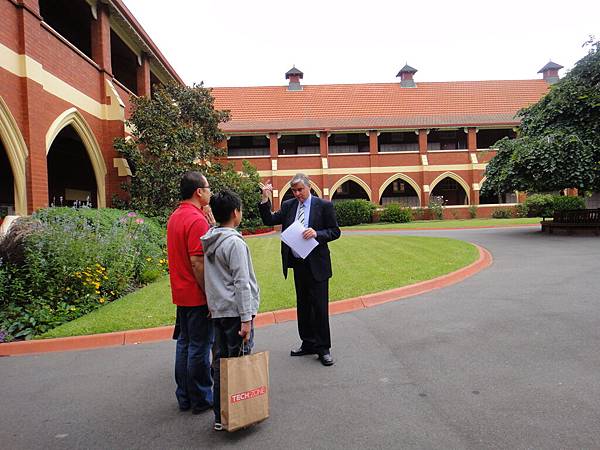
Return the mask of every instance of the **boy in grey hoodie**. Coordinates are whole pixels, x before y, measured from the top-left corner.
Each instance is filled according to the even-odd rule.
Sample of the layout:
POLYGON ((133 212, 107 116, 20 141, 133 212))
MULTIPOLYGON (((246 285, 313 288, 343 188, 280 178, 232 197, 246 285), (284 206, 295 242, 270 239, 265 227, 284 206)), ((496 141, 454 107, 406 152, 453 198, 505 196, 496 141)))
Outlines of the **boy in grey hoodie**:
POLYGON ((225 190, 211 197, 210 204, 211 210, 219 226, 211 229, 201 238, 204 251, 204 268, 207 303, 215 329, 215 340, 213 348, 213 373, 214 383, 213 406, 215 417, 215 430, 222 430, 220 410, 220 358, 236 357, 250 352, 253 345, 253 318, 257 313, 259 306, 259 289, 254 272, 249 250, 241 234, 236 229, 242 220, 242 205, 240 197, 232 191, 225 190))

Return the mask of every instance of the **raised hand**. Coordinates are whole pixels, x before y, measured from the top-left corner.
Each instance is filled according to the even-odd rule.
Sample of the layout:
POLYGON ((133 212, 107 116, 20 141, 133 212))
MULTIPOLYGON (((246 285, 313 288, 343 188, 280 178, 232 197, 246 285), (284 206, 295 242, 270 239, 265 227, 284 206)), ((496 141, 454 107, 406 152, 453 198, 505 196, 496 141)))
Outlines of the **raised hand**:
POLYGON ((269 180, 263 185, 262 192, 262 202, 266 202, 272 194, 273 190, 273 187, 271 183, 271 180, 269 180))

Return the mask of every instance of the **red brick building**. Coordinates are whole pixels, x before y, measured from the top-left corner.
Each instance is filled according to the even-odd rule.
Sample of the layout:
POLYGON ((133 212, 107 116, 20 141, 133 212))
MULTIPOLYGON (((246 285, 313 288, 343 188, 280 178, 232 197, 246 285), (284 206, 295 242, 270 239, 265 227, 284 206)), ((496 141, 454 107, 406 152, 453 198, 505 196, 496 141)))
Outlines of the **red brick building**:
POLYGON ((0 0, 0 213, 24 215, 51 203, 69 205, 76 201, 89 202, 94 206, 109 206, 113 195, 120 193, 120 185, 129 173, 128 165, 115 151, 112 144, 115 137, 125 135, 124 121, 128 114, 130 94, 149 95, 153 85, 175 80, 182 81, 125 6, 121 0, 0 0))
MULTIPOLYGON (((380 205, 398 201, 415 207, 428 205, 430 196, 442 196, 453 213, 465 218, 468 206, 516 202, 517 194, 507 193, 498 198, 479 198, 485 166, 494 153, 486 150, 503 136, 513 136, 518 122, 514 114, 521 108, 539 100, 558 77, 559 66, 551 62, 542 69, 543 79, 533 80, 430 83, 414 80, 415 69, 407 65, 398 74, 398 83, 302 86, 303 73, 294 67, 286 75, 288 86, 213 89, 217 108, 232 110, 232 120, 222 126, 227 135, 228 158, 238 164, 245 158, 258 168, 263 180, 273 180, 275 207, 289 192, 288 180, 300 170, 311 177, 315 194, 329 199, 366 198, 380 205)), ((0 0, 0 215, 24 215, 51 204, 68 205, 80 200, 98 207, 110 206, 112 196, 121 194, 120 185, 130 174, 127 162, 114 151, 113 138, 126 135, 124 120, 128 116, 130 95, 149 95, 153 85, 181 80, 121 0, 0 0)), ((494 207, 482 207, 481 215, 488 214, 494 207)))
POLYGON ((407 65, 400 70, 398 83, 321 85, 301 85, 303 73, 295 67, 285 74, 289 86, 215 88, 216 108, 231 110, 232 120, 222 126, 228 136, 227 145, 229 159, 239 164, 245 158, 258 168, 263 180, 272 180, 275 206, 290 195, 289 181, 296 172, 304 172, 311 178, 313 191, 319 196, 330 199, 365 198, 379 205, 397 201, 414 207, 427 207, 431 196, 442 196, 449 216, 468 217, 468 205, 480 205, 479 215, 488 215, 501 204, 518 202, 518 193, 506 193, 497 198, 482 198, 479 194, 486 164, 494 154, 489 148, 502 137, 514 137, 519 121, 515 116, 518 110, 539 100, 558 77, 559 64, 549 63, 542 69, 543 79, 502 81, 440 82, 420 82, 414 79, 415 69, 407 65))

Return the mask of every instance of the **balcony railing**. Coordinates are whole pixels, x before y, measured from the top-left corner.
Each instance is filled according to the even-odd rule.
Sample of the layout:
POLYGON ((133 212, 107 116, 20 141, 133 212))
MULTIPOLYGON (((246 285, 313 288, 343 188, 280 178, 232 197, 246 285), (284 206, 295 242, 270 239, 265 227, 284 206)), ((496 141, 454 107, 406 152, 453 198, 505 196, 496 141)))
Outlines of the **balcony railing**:
POLYGON ((228 148, 228 157, 241 157, 264 156, 268 156, 270 153, 269 147, 259 147, 255 148, 228 148))
POLYGON ((318 146, 298 146, 297 149, 297 153, 300 154, 319 154, 320 152, 320 147, 318 146))
POLYGON ((399 143, 397 144, 380 144, 379 148, 379 152, 397 152, 418 151, 419 149, 418 143, 399 143))
POLYGON ((368 153, 369 151, 368 147, 360 146, 356 144, 351 144, 347 145, 329 145, 329 153, 368 153))

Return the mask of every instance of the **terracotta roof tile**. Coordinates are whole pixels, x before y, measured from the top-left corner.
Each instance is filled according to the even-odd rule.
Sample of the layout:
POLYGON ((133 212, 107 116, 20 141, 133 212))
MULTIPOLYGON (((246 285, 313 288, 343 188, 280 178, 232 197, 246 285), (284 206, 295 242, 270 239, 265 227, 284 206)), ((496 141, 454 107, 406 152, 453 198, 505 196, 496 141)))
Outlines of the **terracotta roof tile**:
POLYGON ((536 102, 548 91, 548 84, 543 80, 517 80, 513 81, 488 81, 417 83, 417 88, 402 88, 399 83, 330 85, 304 85, 302 91, 288 91, 286 86, 213 88, 216 109, 230 109, 232 120, 222 127, 227 132, 316 130, 323 129, 361 129, 492 125, 510 125, 519 123, 515 116, 519 109, 536 102))

